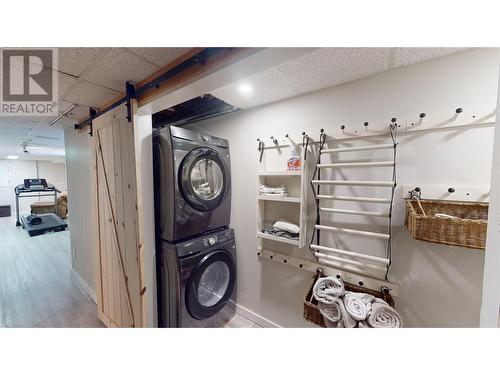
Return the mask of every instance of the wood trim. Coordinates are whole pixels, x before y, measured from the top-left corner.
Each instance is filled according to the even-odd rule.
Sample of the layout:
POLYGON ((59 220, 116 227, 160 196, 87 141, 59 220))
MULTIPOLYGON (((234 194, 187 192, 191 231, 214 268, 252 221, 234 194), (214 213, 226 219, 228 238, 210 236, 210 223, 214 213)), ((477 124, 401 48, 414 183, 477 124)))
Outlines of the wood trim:
POLYGON ((161 75, 167 72, 188 59, 203 51, 206 48, 192 48, 192 49, 173 61, 162 68, 136 84, 136 89, 141 87, 150 81, 154 80, 161 75))
POLYGON ((102 311, 103 303, 103 289, 101 277, 102 273, 100 237, 99 220, 99 213, 98 206, 99 208, 98 182, 97 159, 97 155, 95 141, 95 137, 91 137, 90 151, 91 153, 91 169, 90 174, 91 182, 90 180, 91 188, 91 209, 92 243, 94 248, 95 258, 95 263, 96 295, 97 299, 96 301, 99 317, 105 313, 102 311))
MULTIPOLYGON (((147 281, 145 277, 144 246, 144 214, 143 203, 142 182, 142 161, 136 147, 135 150, 135 164, 136 192, 137 202, 136 209, 137 223, 136 227, 138 247, 139 280, 140 284, 140 297, 142 312, 142 327, 148 327, 147 316, 147 308, 146 297, 147 281)), ((133 123, 135 124, 137 120, 137 100, 133 99, 131 102, 132 115, 133 123)), ((134 144, 136 143, 136 127, 134 126, 133 130, 134 144)))

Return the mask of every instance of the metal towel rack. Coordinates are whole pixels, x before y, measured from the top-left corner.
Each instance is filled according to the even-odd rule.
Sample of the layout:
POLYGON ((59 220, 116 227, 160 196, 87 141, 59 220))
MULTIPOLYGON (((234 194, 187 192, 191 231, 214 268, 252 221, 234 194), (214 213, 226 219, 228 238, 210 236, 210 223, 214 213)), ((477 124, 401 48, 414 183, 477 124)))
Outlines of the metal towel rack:
POLYGON ((325 148, 326 134, 321 128, 317 164, 311 182, 311 186, 313 190, 316 203, 316 212, 317 216, 312 239, 309 248, 320 264, 338 269, 352 271, 353 268, 362 274, 373 276, 373 273, 383 274, 384 279, 388 281, 388 274, 390 269, 392 256, 391 237, 391 222, 395 188, 397 183, 396 176, 397 128, 396 118, 392 118, 389 127, 389 132, 392 142, 386 144, 339 148, 325 148), (344 234, 367 237, 377 240, 383 240, 387 241, 386 257, 382 257, 321 245, 321 231, 331 231, 344 234), (388 233, 380 233, 325 225, 321 225, 321 213, 348 215, 357 215, 387 218, 388 233), (374 168, 377 167, 392 167, 392 181, 373 181, 331 180, 321 179, 321 170, 328 168, 374 168), (350 152, 370 150, 386 150, 393 149, 392 160, 371 162, 321 163, 321 156, 329 153, 350 152), (384 198, 347 196, 321 194, 321 189, 323 185, 344 186, 391 187, 390 198, 384 198), (388 211, 379 212, 341 209, 322 207, 321 202, 327 200, 333 200, 389 204, 388 211))

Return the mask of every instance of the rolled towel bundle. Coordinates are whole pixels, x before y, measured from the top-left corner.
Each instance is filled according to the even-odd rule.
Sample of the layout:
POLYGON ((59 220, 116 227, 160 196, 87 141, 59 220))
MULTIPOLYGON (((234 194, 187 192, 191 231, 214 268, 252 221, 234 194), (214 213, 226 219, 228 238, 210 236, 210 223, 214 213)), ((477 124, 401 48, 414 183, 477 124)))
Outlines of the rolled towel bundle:
POLYGON ((325 324, 328 327, 337 327, 338 322, 342 319, 341 310, 339 304, 335 303, 330 304, 326 304, 319 301, 318 306, 321 313, 324 318, 325 324))
POLYGON ((371 312, 367 319, 368 325, 374 328, 402 328, 402 319, 400 315, 390 306, 384 301, 378 298, 376 298, 371 307, 371 312))
POLYGON ((375 298, 368 294, 358 293, 346 292, 344 298, 344 302, 346 310, 350 315, 353 318, 357 321, 362 321, 366 319, 368 315, 371 311, 372 306, 372 302, 375 298))
POLYGON ((345 293, 345 289, 344 284, 342 280, 332 277, 324 277, 317 280, 313 288, 313 294, 315 299, 319 302, 327 304, 332 304, 338 297, 342 297, 345 293))
POLYGON ((321 302, 318 303, 318 307, 320 311, 324 318, 325 324, 328 327, 347 328, 351 328, 355 327, 357 322, 354 320, 346 310, 343 300, 340 298, 336 298, 333 303, 326 304, 321 302))

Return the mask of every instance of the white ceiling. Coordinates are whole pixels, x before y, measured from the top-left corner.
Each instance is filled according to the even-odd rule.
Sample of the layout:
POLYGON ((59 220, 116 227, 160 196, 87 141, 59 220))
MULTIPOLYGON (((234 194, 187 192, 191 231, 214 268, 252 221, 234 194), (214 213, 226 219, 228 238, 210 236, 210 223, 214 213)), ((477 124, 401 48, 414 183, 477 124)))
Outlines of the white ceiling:
POLYGON ((76 109, 71 112, 64 120, 52 126, 48 125, 57 117, 0 117, 0 159, 8 155, 17 155, 23 159, 58 159, 64 150, 63 125, 72 125, 89 114, 89 106, 98 107, 112 99, 124 91, 126 81, 138 82, 176 59, 191 49, 189 48, 58 48, 59 113, 62 113, 72 106, 76 105, 76 109), (32 139, 30 155, 26 155, 18 145, 24 140, 32 139))
MULTIPOLYGON (((59 111, 62 113, 75 104, 76 108, 61 121, 53 126, 48 126, 56 117, 20 117, 16 118, 0 117, 0 158, 10 155, 18 155, 22 158, 34 158, 35 148, 31 156, 26 156, 18 145, 24 140, 32 139, 31 145, 38 148, 37 157, 55 158, 63 150, 64 144, 62 126, 72 125, 86 116, 90 106, 96 107, 101 106, 124 91, 126 81, 138 82, 187 52, 191 48, 58 48, 59 92, 59 111)), ((463 49, 449 48, 321 48, 242 80, 254 87, 253 95, 242 96, 237 89, 242 81, 239 81, 214 91, 214 95, 240 108, 247 108, 287 98, 312 91, 358 79, 390 69, 423 61, 456 52, 463 49)))
POLYGON ((352 81, 391 69, 421 62, 464 50, 466 48, 320 48, 300 57, 213 91, 212 95, 240 108, 248 108, 280 100, 302 94, 352 81), (252 94, 242 94, 238 89, 244 83, 254 88, 252 94))

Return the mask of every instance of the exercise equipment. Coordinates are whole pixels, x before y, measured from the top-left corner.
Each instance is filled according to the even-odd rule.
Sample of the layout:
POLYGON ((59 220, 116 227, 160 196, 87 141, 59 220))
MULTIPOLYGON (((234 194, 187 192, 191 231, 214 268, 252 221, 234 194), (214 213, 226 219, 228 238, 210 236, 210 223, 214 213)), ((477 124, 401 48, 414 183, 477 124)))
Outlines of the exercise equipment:
POLYGON ((27 231, 30 236, 34 236, 42 234, 49 231, 61 231, 67 228, 68 224, 57 215, 57 194, 61 192, 53 185, 47 183, 45 179, 35 178, 25 179, 23 184, 17 185, 14 189, 16 197, 16 226, 21 226, 27 231), (41 214, 37 215, 24 215, 20 217, 19 212, 19 199, 29 197, 42 197, 44 196, 49 196, 54 197, 54 213, 41 214))

